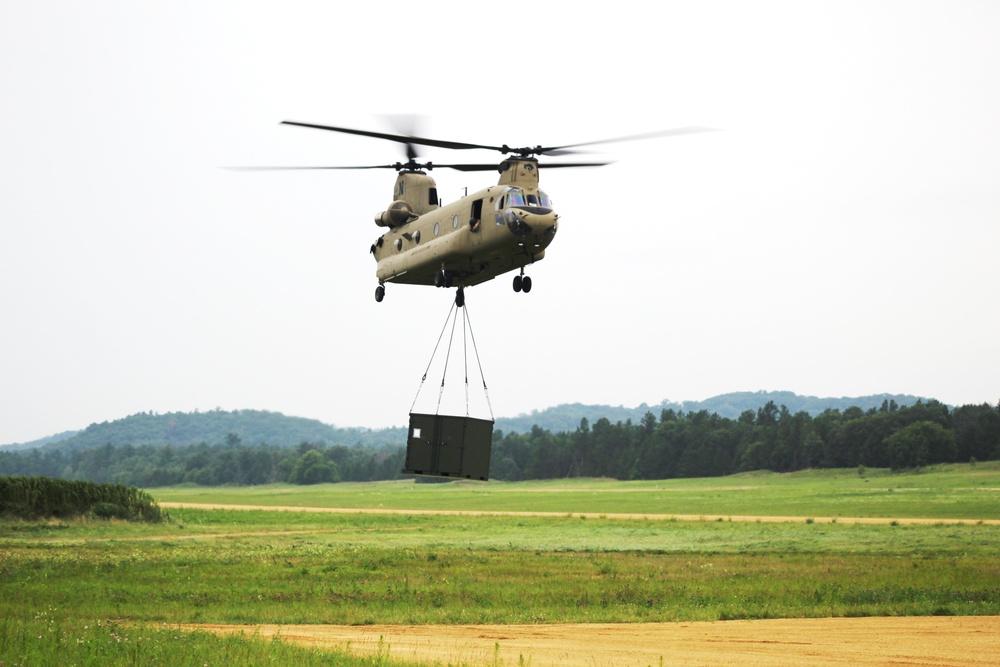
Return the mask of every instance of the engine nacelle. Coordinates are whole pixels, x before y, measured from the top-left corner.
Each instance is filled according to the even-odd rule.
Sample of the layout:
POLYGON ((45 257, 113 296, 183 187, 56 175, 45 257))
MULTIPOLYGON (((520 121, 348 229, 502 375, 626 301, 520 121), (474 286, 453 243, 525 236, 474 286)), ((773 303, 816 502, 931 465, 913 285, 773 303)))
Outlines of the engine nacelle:
POLYGON ((375 220, 376 224, 383 227, 397 227, 404 224, 414 217, 413 212, 409 204, 400 200, 395 200, 387 210, 376 215, 375 220))

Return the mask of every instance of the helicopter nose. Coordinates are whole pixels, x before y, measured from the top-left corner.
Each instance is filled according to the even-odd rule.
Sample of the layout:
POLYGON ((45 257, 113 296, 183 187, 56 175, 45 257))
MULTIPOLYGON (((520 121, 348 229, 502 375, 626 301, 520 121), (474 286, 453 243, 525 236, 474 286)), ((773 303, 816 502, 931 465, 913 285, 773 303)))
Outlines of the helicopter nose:
POLYGON ((507 226, 515 234, 522 236, 532 233, 540 237, 548 236, 556 232, 558 216, 552 209, 539 207, 517 207, 509 210, 507 217, 507 226))

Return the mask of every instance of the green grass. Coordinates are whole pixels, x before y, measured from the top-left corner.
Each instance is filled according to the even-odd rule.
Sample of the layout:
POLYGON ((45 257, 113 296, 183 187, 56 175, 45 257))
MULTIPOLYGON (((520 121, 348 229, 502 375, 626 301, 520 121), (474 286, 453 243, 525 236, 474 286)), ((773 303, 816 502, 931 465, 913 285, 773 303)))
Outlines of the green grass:
POLYGON ((253 636, 218 636, 211 633, 182 631, 165 625, 122 623, 100 619, 88 622, 64 619, 57 613, 41 612, 28 619, 0 618, 0 665, 9 666, 72 665, 78 667, 105 667, 109 665, 203 667, 207 665, 275 665, 359 667, 403 665, 407 663, 388 660, 388 646, 385 653, 375 658, 358 658, 339 651, 311 650, 277 640, 267 640, 253 636))
POLYGON ((159 501, 385 509, 458 509, 484 511, 529 511, 579 513, 621 513, 732 516, 865 517, 953 519, 1000 519, 1000 462, 938 466, 911 473, 893 475, 884 470, 820 470, 788 474, 752 473, 720 478, 630 482, 583 479, 508 484, 502 483, 453 482, 446 484, 416 484, 411 481, 364 484, 332 484, 312 486, 275 485, 231 488, 207 487, 179 487, 148 490, 159 501))
POLYGON ((158 622, 385 623, 485 623, 665 621, 844 615, 1000 614, 1000 525, 893 525, 657 521, 573 518, 361 515, 177 510, 176 523, 157 536, 138 526, 122 525, 95 539, 84 537, 86 522, 52 529, 55 536, 7 537, 0 540, 0 607, 6 615, 25 617, 51 607, 80 620, 106 617, 158 622))
POLYGON ((728 514, 724 507, 747 503, 733 514, 758 514, 773 506, 777 514, 807 516, 894 516, 901 496, 927 493, 935 499, 913 515, 950 519, 958 505, 964 518, 994 519, 999 469, 983 464, 899 476, 844 471, 793 475, 748 475, 723 479, 635 484, 588 480, 526 484, 388 484, 218 489, 183 488, 153 491, 154 498, 233 504, 332 506, 462 509, 557 511, 556 516, 393 515, 186 509, 169 510, 170 523, 154 525, 106 521, 0 522, 0 664, 14 664, 372 664, 374 660, 302 650, 277 642, 174 632, 181 622, 373 624, 452 623, 633 622, 878 615, 1000 615, 1000 524, 851 524, 801 520, 784 523, 579 517, 575 512, 728 514))

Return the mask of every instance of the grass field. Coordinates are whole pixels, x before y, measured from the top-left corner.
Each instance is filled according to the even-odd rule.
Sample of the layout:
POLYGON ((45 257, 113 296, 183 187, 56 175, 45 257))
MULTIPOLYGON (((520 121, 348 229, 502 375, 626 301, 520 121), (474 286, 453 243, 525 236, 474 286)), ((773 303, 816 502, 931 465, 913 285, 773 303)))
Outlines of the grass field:
MULTIPOLYGON (((172 509, 170 523, 154 525, 91 521, 0 524, 0 660, 5 664, 156 664, 166 650, 176 665, 209 662, 269 663, 275 651, 294 650, 280 643, 171 632, 171 624, 186 622, 347 624, 633 622, 884 615, 1000 615, 1000 526, 974 522, 1000 518, 1000 465, 978 464, 896 476, 854 470, 637 484, 587 480, 529 484, 388 484, 216 489, 182 488, 151 490, 157 500, 237 504, 455 510, 552 511, 558 516, 449 516, 172 509), (974 520, 964 525, 857 524, 798 521, 784 523, 616 519, 618 513, 962 518, 974 520), (607 513, 605 518, 570 516, 579 512, 607 513)), ((372 664, 367 659, 323 655, 337 664, 372 664)), ((288 656, 279 662, 310 663, 288 656)))
POLYGON ((790 516, 805 517, 868 517, 958 519, 1000 519, 1000 461, 968 465, 935 466, 917 473, 892 474, 884 470, 821 470, 788 474, 750 473, 721 478, 631 482, 585 479, 516 483, 453 482, 448 484, 415 484, 409 481, 365 484, 342 484, 307 486, 279 485, 232 488, 206 487, 179 487, 149 490, 157 500, 208 503, 386 509, 567 512, 572 513, 790 516))

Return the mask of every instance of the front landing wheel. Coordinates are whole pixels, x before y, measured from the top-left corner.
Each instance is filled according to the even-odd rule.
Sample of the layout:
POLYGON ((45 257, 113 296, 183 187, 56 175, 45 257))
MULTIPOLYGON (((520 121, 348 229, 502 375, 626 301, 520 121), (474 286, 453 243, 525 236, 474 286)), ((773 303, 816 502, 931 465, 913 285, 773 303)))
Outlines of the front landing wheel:
POLYGON ((378 285, 375 290, 375 298, 376 302, 382 302, 384 298, 385 294, 385 289, 383 285, 378 285))

